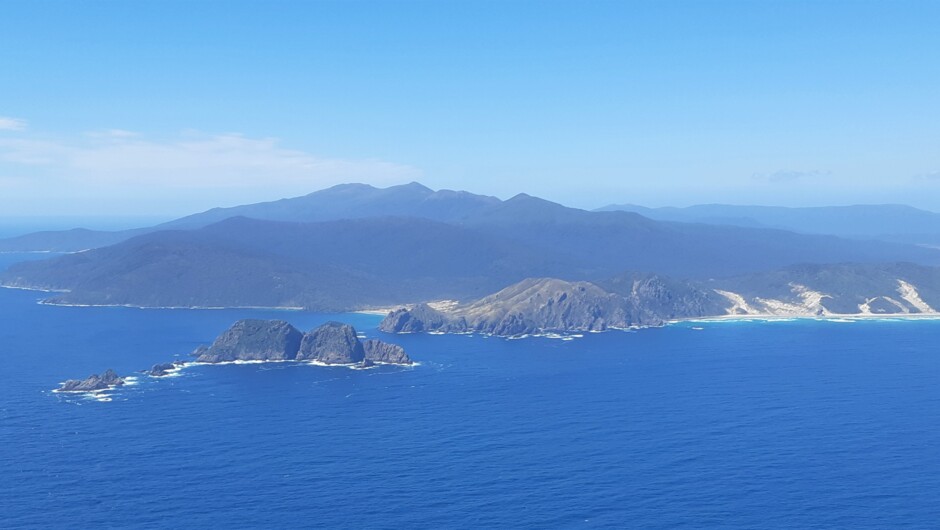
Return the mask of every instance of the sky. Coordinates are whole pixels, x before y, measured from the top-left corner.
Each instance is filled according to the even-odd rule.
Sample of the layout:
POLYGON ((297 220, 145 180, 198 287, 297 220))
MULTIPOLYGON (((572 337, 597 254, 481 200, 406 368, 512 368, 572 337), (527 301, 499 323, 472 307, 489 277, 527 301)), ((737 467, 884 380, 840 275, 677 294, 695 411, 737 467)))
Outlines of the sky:
POLYGON ((62 1, 6 0, 0 16, 0 217, 71 215, 176 216, 210 208, 301 195, 342 182, 363 182, 382 187, 416 180, 432 188, 461 189, 505 198, 523 192, 586 209, 619 202, 656 206, 719 203, 801 206, 898 202, 940 212, 940 2, 789 1, 417 2, 62 1))

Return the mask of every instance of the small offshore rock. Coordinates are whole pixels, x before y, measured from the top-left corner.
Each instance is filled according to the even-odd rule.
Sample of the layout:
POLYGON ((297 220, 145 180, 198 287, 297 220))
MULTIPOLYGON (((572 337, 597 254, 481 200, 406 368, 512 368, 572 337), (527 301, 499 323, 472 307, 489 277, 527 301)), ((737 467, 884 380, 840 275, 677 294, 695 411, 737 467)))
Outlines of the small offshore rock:
POLYGON ((168 375, 172 371, 182 364, 180 363, 180 364, 174 362, 170 363, 155 364, 147 373, 149 375, 155 377, 160 377, 168 375))
POLYGON ((68 380, 63 383, 59 390, 61 392, 90 392, 104 390, 116 386, 120 386, 124 384, 124 379, 117 374, 111 369, 109 369, 101 375, 94 374, 83 380, 68 380))

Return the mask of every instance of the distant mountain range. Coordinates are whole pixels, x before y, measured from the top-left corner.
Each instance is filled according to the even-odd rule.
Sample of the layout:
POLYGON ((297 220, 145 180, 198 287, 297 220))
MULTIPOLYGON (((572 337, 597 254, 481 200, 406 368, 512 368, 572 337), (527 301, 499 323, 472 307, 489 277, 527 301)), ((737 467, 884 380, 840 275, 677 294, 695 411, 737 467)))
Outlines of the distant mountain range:
POLYGON ((671 207, 651 208, 629 204, 605 206, 595 211, 625 211, 637 213, 654 220, 763 228, 772 228, 810 234, 824 234, 857 239, 878 239, 887 241, 935 246, 940 247, 940 214, 903 205, 869 205, 791 208, 782 207, 742 206, 715 204, 699 205, 682 208, 671 207))
MULTIPOLYGON (((449 223, 478 223, 487 219, 496 220, 501 217, 524 222, 527 215, 539 223, 554 216, 571 220, 579 211, 522 194, 508 201, 464 191, 432 190, 415 182, 404 185, 380 188, 362 184, 344 184, 298 197, 225 208, 217 208, 153 226, 119 231, 77 229, 58 231, 44 231, 0 240, 0 251, 48 251, 71 252, 111 245, 145 233, 175 229, 192 230, 238 216, 262 220, 297 222, 316 222, 391 216, 420 218, 449 223)), ((798 208, 723 205, 717 204, 683 207, 650 208, 629 204, 601 207, 594 212, 632 212, 651 220, 783 230, 806 234, 827 235, 856 239, 878 239, 891 242, 940 246, 940 214, 901 205, 874 205, 798 208)))
MULTIPOLYGON (((210 210, 156 226, 121 232, 64 231, 39 233, 1 241, 7 250, 55 250, 22 246, 56 243, 58 250, 92 248, 51 259, 17 264, 0 275, 2 285, 62 291, 49 301, 66 304, 205 307, 260 306, 339 311, 443 299, 474 300, 529 278, 554 278, 565 282, 588 281, 607 292, 630 298, 622 289, 639 278, 657 277, 644 296, 631 302, 657 319, 726 310, 728 299, 717 292, 726 278, 750 277, 760 285, 760 274, 797 274, 792 267, 802 264, 825 265, 843 263, 859 266, 906 262, 927 266, 940 266, 940 250, 895 242, 860 240, 766 228, 713 224, 658 221, 633 212, 617 211, 592 212, 564 206, 523 194, 504 201, 467 192, 435 191, 414 183, 381 189, 361 184, 342 185, 292 199, 210 210)), ((779 282, 779 276, 766 276, 766 282, 779 282)))
POLYGON ((200 228, 235 217, 245 217, 261 220, 293 222, 317 222, 389 216, 413 217, 448 222, 473 216, 502 202, 496 198, 459 191, 442 190, 434 191, 418 183, 412 183, 388 188, 377 188, 363 184, 343 184, 299 197, 225 208, 216 208, 150 227, 118 231, 107 231, 80 229, 38 232, 0 240, 0 251, 48 251, 71 252, 111 245, 147 233, 168 230, 190 230, 200 228))

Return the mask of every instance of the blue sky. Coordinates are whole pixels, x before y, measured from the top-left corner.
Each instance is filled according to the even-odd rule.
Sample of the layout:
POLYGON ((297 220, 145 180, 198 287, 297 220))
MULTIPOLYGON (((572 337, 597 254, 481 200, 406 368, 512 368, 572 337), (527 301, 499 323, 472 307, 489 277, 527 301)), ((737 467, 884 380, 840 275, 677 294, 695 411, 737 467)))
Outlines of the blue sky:
POLYGON ((654 206, 714 202, 797 205, 900 202, 940 211, 940 2, 752 2, 199 2, 3 2, 0 30, 0 216, 113 214, 176 215, 217 206, 299 195, 340 182, 359 181, 382 186, 416 180, 434 188, 464 189, 505 198, 522 191, 582 208, 624 201, 654 206))

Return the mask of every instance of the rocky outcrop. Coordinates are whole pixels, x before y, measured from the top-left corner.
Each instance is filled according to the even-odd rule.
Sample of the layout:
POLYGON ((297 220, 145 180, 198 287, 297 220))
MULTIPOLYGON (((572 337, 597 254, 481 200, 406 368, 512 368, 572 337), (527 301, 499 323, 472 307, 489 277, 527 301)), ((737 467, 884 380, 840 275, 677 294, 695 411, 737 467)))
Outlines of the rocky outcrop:
POLYGON ((501 336, 516 336, 546 333, 600 331, 617 328, 658 326, 673 319, 723 314, 728 302, 712 290, 686 281, 669 279, 658 275, 624 274, 600 284, 581 281, 573 282, 550 278, 527 279, 494 294, 445 312, 436 310, 424 304, 392 311, 379 326, 381 330, 392 333, 401 333, 427 331, 456 333, 477 332, 501 336))
POLYGON ((502 336, 514 336, 559 331, 602 331, 612 327, 623 328, 638 324, 631 308, 622 297, 609 293, 589 282, 569 282, 557 279, 544 278, 525 280, 460 309, 458 317, 466 321, 470 330, 502 336))
POLYGON ((178 371, 185 364, 181 361, 175 361, 173 362, 156 364, 149 370, 143 372, 153 377, 162 377, 178 371))
POLYGON ((124 385, 125 383, 124 379, 110 369, 100 375, 94 374, 83 380, 66 380, 57 391, 60 392, 94 392, 124 385))
POLYGON ((365 352, 362 344, 357 337, 356 330, 350 325, 337 322, 329 322, 304 335, 296 360, 304 360, 315 361, 327 364, 348 364, 361 362, 365 357, 365 352))
MULTIPOLYGON (((284 321, 241 320, 219 336, 210 347, 201 346, 193 352, 197 362, 212 363, 235 361, 312 361, 328 364, 354 364, 361 363, 414 364, 401 347, 373 339, 363 342, 359 340, 356 330, 352 326, 338 322, 329 322, 304 334, 284 321)), ((176 367, 176 362, 154 366, 148 373, 155 376, 165 375, 176 367)))
POLYGON ((288 323, 280 320, 266 320, 246 319, 237 322, 217 338, 210 347, 197 349, 197 362, 214 363, 241 360, 276 361, 291 360, 295 359, 305 335, 288 323))
POLYGON ((413 362, 401 346, 384 342, 374 339, 368 339, 362 343, 364 351, 364 363, 412 364, 413 362))

